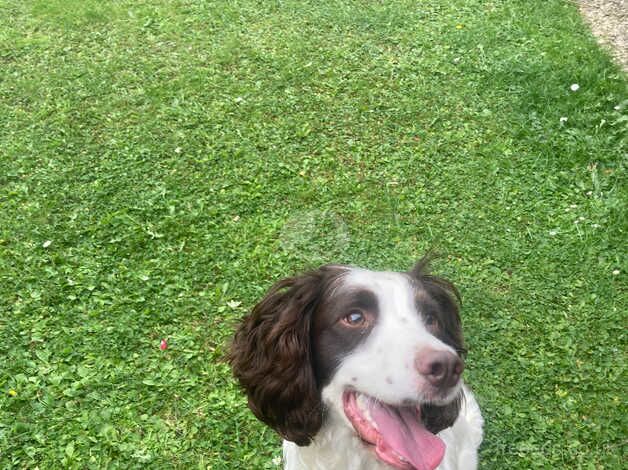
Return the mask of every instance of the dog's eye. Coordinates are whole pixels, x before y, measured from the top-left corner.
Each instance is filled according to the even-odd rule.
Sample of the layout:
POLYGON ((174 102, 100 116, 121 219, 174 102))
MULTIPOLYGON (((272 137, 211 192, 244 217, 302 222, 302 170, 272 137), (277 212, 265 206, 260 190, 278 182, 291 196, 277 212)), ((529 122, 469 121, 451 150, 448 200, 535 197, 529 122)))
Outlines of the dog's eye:
POLYGON ((433 326, 437 325, 437 320, 435 316, 430 314, 426 314, 424 317, 424 321, 427 326, 433 326))
POLYGON ((350 312, 342 319, 344 323, 350 326, 363 326, 366 322, 366 318, 365 314, 361 311, 357 310, 354 310, 350 312))

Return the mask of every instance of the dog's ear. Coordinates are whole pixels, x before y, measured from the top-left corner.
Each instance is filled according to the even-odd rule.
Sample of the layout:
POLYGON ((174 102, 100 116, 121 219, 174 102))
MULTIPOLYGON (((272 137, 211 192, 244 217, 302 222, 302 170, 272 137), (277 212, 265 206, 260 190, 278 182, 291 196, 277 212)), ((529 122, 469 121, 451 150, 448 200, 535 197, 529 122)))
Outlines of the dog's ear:
POLYGON ((320 394, 313 371, 310 333, 312 318, 319 304, 322 293, 323 272, 320 270, 283 280, 273 286, 264 299, 256 305, 249 316, 245 318, 237 331, 231 348, 230 359, 234 374, 248 395, 249 406, 257 418, 275 430, 285 439, 302 446, 309 444, 322 425, 323 411, 320 394))

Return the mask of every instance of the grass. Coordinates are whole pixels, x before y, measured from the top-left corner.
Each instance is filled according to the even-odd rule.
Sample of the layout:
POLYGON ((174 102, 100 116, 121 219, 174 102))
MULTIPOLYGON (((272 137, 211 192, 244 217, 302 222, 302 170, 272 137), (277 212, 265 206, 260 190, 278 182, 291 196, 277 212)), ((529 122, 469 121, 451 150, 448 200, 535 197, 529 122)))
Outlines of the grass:
POLYGON ((626 78, 597 46, 570 2, 554 0, 358 1, 190 1, 0 0, 0 383, 0 468, 276 468, 278 437, 253 420, 223 358, 235 324, 276 279, 321 262, 342 262, 384 269, 405 269, 430 247, 448 255, 435 266, 460 286, 464 300, 464 322, 470 350, 467 378, 477 394, 487 421, 481 468, 621 468, 626 453, 626 173, 626 78))

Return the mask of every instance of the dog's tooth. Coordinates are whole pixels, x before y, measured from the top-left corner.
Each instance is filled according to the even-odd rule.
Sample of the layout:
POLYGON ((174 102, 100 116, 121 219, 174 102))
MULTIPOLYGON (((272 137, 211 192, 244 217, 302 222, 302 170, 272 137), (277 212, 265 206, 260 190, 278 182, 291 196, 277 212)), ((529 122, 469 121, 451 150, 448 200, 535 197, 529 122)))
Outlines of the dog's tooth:
POLYGON ((368 409, 367 399, 364 395, 360 394, 358 394, 356 401, 360 411, 367 411, 368 409))
POLYGON ((356 402, 360 411, 362 415, 371 426, 377 430, 379 428, 371 415, 369 406, 373 399, 364 395, 360 394, 357 397, 356 402))

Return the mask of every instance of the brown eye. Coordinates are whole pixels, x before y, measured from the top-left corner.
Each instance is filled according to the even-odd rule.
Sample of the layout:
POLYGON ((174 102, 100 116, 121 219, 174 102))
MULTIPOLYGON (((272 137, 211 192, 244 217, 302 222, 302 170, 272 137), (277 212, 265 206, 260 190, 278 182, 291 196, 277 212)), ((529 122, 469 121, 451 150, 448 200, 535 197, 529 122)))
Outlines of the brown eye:
POLYGON ((357 310, 353 310, 342 319, 344 323, 350 326, 363 326, 366 322, 366 317, 362 311, 357 310))

